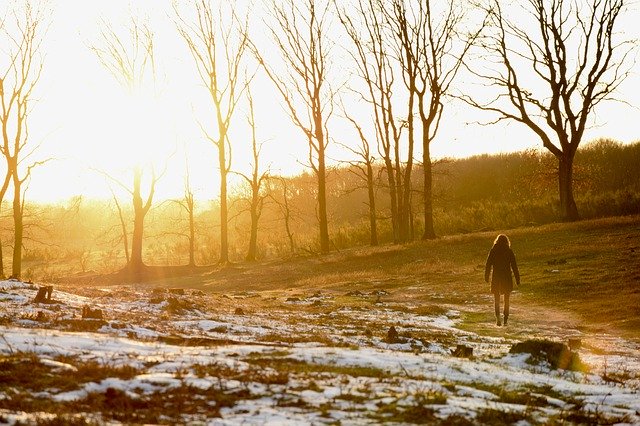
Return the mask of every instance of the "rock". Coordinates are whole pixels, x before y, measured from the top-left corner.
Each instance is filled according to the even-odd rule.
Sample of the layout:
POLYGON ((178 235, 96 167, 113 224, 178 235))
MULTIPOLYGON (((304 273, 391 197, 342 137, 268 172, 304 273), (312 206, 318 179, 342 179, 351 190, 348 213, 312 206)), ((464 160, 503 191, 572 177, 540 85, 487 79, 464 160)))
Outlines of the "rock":
POLYGON ((465 345, 463 344, 458 344, 455 350, 452 350, 452 354, 454 357, 463 358, 469 358, 473 356, 473 348, 465 345))

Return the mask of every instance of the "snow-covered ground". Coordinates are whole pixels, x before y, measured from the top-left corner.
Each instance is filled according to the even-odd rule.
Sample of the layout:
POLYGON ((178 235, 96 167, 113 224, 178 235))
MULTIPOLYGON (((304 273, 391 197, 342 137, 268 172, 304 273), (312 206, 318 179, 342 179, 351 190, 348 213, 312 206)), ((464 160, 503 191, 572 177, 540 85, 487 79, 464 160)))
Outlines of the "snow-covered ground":
POLYGON ((401 423, 507 423, 532 424, 548 422, 640 424, 640 345, 612 336, 582 336, 579 357, 589 368, 588 373, 557 369, 526 354, 508 353, 517 339, 485 336, 459 328, 463 314, 453 308, 440 315, 418 315, 410 308, 381 303, 367 305, 336 303, 335 296, 318 294, 305 297, 250 294, 221 295, 194 290, 155 290, 140 285, 67 292, 55 289, 50 303, 32 303, 38 286, 17 281, 1 281, 0 286, 0 364, 20 372, 19 363, 33 365, 34 377, 21 379, 0 375, 7 383, 0 382, 0 424, 34 423, 64 415, 67 422, 80 418, 97 423, 145 423, 266 424, 376 424, 387 421, 401 423), (86 365, 104 366, 105 374, 97 379, 79 374, 86 365), (82 319, 83 306, 101 310, 104 319, 82 319), (451 354, 458 344, 473 348, 473 357, 456 357, 451 354), (55 377, 74 376, 75 384, 56 384, 55 377), (399 336, 391 339, 387 332, 393 325, 399 336), (37 374, 53 377, 43 385, 37 374))

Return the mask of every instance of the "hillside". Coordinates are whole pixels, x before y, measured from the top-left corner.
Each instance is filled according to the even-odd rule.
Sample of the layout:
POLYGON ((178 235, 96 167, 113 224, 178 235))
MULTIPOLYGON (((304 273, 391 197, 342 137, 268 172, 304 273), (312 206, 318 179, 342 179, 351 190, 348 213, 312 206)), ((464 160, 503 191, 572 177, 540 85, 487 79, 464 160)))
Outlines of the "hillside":
MULTIPOLYGON (((391 294, 385 299, 431 306, 467 304, 484 305, 491 301, 488 286, 483 282, 484 261, 497 231, 442 237, 433 241, 422 241, 409 244, 347 249, 320 256, 301 256, 283 260, 251 263, 237 263, 222 267, 178 268, 150 268, 148 277, 143 279, 148 285, 197 289, 219 293, 243 291, 256 292, 284 291, 294 296, 303 296, 319 292, 338 295, 344 292, 385 290, 391 294)), ((583 326, 614 330, 640 338, 640 215, 522 228, 507 231, 517 257, 522 278, 522 286, 516 290, 513 306, 517 315, 530 320, 535 306, 556 309, 574 317, 583 326)), ((122 274, 113 275, 77 277, 72 281, 99 284, 122 283, 122 274)), ((493 315, 487 310, 487 318, 493 315)))
POLYGON ((345 250, 324 256, 299 257, 283 261, 232 265, 221 268, 150 268, 148 277, 129 284, 123 275, 74 277, 75 283, 54 283, 53 299, 36 304, 33 299, 40 285, 15 281, 0 281, 0 422, 11 424, 199 423, 229 425, 250 423, 377 424, 384 422, 444 424, 512 424, 523 420, 533 424, 640 423, 640 337, 638 330, 640 216, 509 230, 522 274, 522 286, 512 297, 512 315, 508 327, 494 325, 490 295, 482 278, 484 260, 495 233, 470 234, 407 245, 345 250))

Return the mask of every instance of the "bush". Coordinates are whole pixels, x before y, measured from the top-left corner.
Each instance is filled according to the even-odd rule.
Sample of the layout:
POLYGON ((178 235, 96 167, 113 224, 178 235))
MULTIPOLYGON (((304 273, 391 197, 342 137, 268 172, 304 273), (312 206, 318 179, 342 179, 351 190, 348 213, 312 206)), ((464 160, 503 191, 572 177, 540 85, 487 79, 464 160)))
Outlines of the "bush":
POLYGON ((581 361, 578 354, 572 351, 566 344, 545 340, 528 340, 514 344, 508 353, 527 353, 531 355, 534 362, 547 362, 553 368, 557 368, 575 371, 586 371, 587 367, 581 361))

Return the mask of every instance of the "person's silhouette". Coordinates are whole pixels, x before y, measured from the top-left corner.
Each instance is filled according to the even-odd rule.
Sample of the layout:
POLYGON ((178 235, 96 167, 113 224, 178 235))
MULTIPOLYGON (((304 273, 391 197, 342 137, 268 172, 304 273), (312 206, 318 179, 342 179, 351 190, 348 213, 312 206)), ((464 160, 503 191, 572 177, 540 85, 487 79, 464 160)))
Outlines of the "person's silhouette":
POLYGON ((504 325, 506 325, 509 317, 509 304, 510 294, 513 289, 513 276, 515 276, 516 285, 520 286, 520 276, 514 253, 511 248, 510 241, 506 235, 500 234, 496 238, 487 258, 485 269, 485 281, 488 283, 491 275, 491 291, 494 296, 494 302, 496 321, 497 326, 502 326, 500 315, 500 295, 504 295, 504 325))

